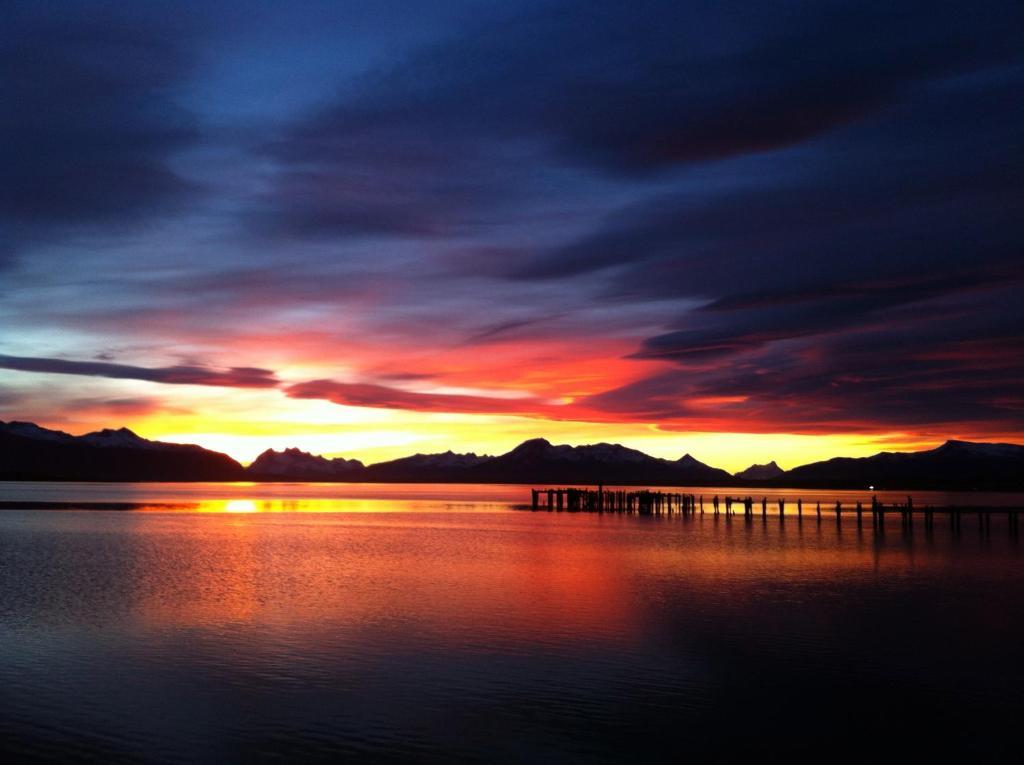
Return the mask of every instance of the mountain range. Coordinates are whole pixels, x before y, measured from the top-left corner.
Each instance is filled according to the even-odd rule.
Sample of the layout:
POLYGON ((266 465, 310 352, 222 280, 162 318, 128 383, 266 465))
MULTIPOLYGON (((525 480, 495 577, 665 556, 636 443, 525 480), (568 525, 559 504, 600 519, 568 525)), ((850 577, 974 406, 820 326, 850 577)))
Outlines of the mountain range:
POLYGON ((244 479, 245 472, 241 465, 226 455, 197 446, 167 443, 143 439, 126 428, 115 430, 106 429, 81 436, 75 436, 23 422, 0 423, 0 480, 141 481, 219 481, 244 479))
POLYGON ((836 458, 783 471, 774 461, 732 474, 705 464, 688 454, 676 460, 658 458, 620 445, 603 443, 583 446, 554 445, 542 438, 531 439, 499 457, 452 453, 420 454, 367 466, 358 460, 317 456, 294 448, 265 451, 247 468, 226 455, 197 446, 147 440, 124 428, 76 436, 25 422, 0 422, 0 480, 159 481, 298 481, 431 482, 644 485, 825 488, 1024 490, 1024 445, 949 441, 935 449, 917 452, 885 452, 866 458, 836 458))

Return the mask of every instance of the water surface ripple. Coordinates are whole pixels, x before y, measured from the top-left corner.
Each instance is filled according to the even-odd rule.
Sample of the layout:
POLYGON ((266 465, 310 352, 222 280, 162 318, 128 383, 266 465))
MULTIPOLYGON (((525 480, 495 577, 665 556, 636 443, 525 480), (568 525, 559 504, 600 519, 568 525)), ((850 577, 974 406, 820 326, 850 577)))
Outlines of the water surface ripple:
POLYGON ((895 515, 883 533, 825 519, 661 518, 522 511, 523 487, 327 487, 23 485, 0 488, 10 508, 0 512, 0 744, 9 758, 56 761, 245 762, 269 759, 332 760, 345 755, 397 761, 630 761, 826 759, 968 755, 975 760, 1015 758, 1024 676, 1019 657, 1024 638, 1024 569, 1020 544, 999 516, 981 531, 967 522, 958 534, 943 523, 906 533, 895 515), (19 497, 27 502, 126 502, 144 511, 15 510, 19 497))

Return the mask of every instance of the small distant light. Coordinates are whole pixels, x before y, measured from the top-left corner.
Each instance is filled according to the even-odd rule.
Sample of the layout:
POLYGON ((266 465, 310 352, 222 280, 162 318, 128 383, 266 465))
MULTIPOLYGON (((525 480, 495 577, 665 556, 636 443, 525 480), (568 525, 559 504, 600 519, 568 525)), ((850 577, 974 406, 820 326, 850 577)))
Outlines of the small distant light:
POLYGON ((867 488, 872 491, 876 488, 872 485, 871 485, 867 488))

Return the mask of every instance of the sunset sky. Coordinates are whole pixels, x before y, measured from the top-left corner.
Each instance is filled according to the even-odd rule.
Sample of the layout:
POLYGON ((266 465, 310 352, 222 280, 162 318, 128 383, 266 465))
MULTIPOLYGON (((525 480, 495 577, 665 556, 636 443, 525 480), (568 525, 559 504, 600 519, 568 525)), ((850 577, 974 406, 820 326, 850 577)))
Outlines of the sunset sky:
POLYGON ((693 456, 730 471, 774 458, 785 468, 820 458, 929 446, 949 438, 1024 441, 1024 4, 1017 2, 533 2, 249 2, 232 3, 6 2, 0 40, 0 420, 29 420, 75 433, 125 425, 146 437, 200 443, 248 462, 264 449, 290 446, 373 462, 417 452, 500 453, 536 435, 565 443, 619 442, 663 457, 693 456))

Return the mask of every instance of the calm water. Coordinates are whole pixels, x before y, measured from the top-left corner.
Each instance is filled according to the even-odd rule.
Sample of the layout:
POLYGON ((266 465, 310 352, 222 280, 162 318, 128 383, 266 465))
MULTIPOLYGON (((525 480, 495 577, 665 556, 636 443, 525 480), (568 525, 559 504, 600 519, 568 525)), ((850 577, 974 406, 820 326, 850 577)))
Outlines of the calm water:
MULTIPOLYGON (((894 516, 883 535, 845 521, 802 519, 650 518, 522 511, 525 487, 431 486, 0 484, 0 602, 0 748, 21 759, 128 761, 330 760, 346 754, 385 760, 612 761, 863 759, 961 754, 974 760, 1017 760, 1024 684, 1024 555, 1001 516, 982 532, 969 520, 955 536, 941 518, 930 535, 920 522, 908 536, 894 516), (16 509, 18 503, 125 503, 138 511, 16 509)), ((978 498, 915 494, 915 502, 978 504, 978 498)), ((835 502, 835 494, 804 492, 805 501, 835 502)), ((987 495, 983 504, 1021 502, 1021 497, 987 495)))

